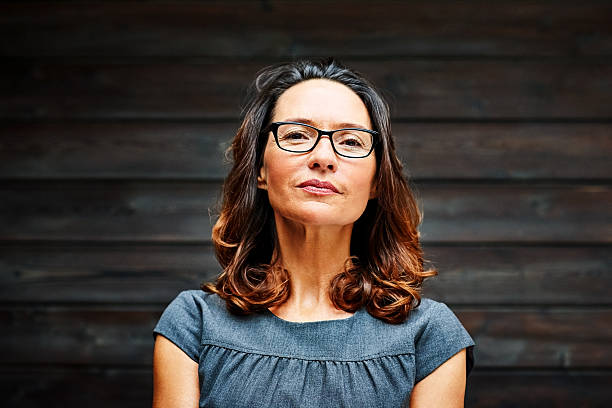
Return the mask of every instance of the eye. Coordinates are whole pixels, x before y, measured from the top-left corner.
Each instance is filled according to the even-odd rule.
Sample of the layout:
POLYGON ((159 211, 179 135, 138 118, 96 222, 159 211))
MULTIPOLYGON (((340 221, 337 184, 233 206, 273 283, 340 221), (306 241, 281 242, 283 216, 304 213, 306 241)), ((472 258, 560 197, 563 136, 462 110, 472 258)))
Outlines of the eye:
POLYGON ((362 135, 363 132, 355 131, 351 131, 347 132, 342 132, 337 134, 334 140, 336 144, 346 147, 351 148, 362 148, 366 145, 365 138, 366 136, 362 135))
POLYGON ((346 137, 348 138, 344 138, 341 142, 341 144, 352 147, 363 147, 363 144, 358 138, 354 137, 346 137))
POLYGON ((299 131, 291 131, 281 136, 283 140, 289 140, 287 141, 295 140, 293 141, 309 139, 309 137, 305 132, 299 131))

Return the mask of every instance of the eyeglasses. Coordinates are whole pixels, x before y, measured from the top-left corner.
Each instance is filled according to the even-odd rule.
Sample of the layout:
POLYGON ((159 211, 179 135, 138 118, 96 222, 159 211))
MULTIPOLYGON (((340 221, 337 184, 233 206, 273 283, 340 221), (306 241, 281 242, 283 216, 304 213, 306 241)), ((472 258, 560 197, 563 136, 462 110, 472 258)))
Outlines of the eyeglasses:
POLYGON ((346 128, 329 131, 325 131, 309 125, 297 122, 273 122, 266 128, 266 132, 271 131, 279 148, 286 151, 298 153, 304 153, 312 151, 316 146, 323 135, 329 136, 332 147, 335 153, 343 157, 356 158, 360 158, 367 157, 372 151, 377 141, 378 132, 372 130, 357 128, 346 128))

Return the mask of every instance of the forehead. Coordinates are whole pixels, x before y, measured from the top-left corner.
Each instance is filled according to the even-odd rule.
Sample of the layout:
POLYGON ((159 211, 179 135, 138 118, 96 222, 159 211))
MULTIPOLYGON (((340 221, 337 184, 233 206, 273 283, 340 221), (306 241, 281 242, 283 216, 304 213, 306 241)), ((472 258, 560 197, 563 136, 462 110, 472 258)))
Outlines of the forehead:
POLYGON ((331 128, 340 123, 351 123, 370 128, 371 124, 369 115, 365 105, 357 94, 345 85, 338 82, 324 79, 311 79, 294 85, 281 94, 274 109, 272 121, 279 121, 301 119, 308 119, 325 128, 331 128))

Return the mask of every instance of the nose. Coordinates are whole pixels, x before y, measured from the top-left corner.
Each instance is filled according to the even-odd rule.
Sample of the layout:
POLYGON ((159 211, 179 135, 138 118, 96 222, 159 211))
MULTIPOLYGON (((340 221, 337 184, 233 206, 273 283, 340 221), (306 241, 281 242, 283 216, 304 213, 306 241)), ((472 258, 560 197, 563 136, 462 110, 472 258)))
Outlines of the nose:
POLYGON ((337 160, 338 158, 332 146, 331 141, 329 136, 323 135, 313 150, 310 152, 308 160, 308 165, 310 169, 318 169, 316 168, 325 169, 334 172, 336 171, 338 164, 337 160))

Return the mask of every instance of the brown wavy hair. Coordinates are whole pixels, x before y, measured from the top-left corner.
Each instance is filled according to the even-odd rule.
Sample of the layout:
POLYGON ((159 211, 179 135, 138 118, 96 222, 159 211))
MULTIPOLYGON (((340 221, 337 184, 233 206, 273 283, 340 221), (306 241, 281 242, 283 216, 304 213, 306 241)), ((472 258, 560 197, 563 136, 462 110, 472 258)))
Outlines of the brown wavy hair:
POLYGON ((411 309, 420 305, 420 291, 424 279, 438 273, 433 269, 425 270, 423 256, 417 228, 421 221, 421 215, 412 191, 402 173, 402 165, 396 154, 391 131, 389 107, 375 87, 361 75, 330 58, 318 61, 304 60, 270 66, 260 71, 248 90, 242 123, 227 152, 233 158, 233 165, 225 181, 219 217, 212 232, 216 256, 223 270, 214 283, 203 283, 201 289, 217 294, 224 299, 230 312, 241 314, 250 314, 281 304, 287 300, 290 290, 288 271, 279 264, 276 249, 278 245, 274 216, 266 191, 257 188, 257 177, 268 136, 263 130, 268 124, 279 96, 291 86, 309 79, 327 79, 346 85, 358 95, 366 106, 374 129, 381 134, 375 148, 377 196, 369 201, 364 212, 354 225, 350 245, 351 256, 346 262, 344 270, 330 281, 329 295, 334 307, 351 313, 364 306, 371 315, 389 323, 401 323, 406 319, 411 309))

